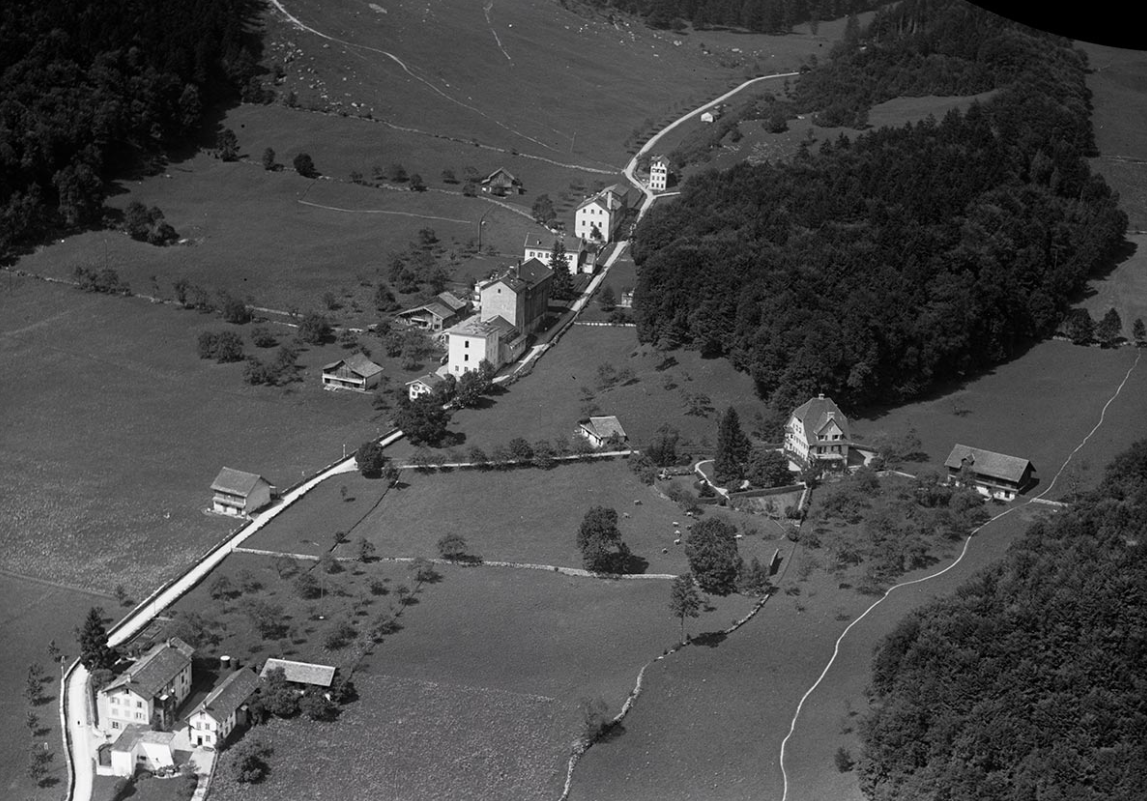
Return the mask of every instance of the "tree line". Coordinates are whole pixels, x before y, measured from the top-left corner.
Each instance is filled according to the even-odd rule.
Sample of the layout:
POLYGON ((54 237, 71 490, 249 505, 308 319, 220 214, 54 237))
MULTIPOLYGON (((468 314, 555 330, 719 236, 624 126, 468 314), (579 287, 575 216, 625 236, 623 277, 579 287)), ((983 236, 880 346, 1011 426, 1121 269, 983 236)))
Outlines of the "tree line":
MULTIPOLYGON (((640 270, 635 302, 639 339, 667 349, 684 346, 726 358, 753 377, 760 395, 782 410, 823 391, 850 405, 914 398, 936 383, 1005 361, 1035 339, 1052 334, 1067 311, 1069 299, 1096 272, 1112 264, 1128 221, 1102 177, 1091 173, 1085 159, 1092 149, 1083 59, 1059 40, 1015 27, 1001 43, 1020 42, 1009 54, 1023 66, 1020 77, 987 101, 914 124, 825 141, 816 154, 804 146, 792 161, 704 172, 688 181, 679 200, 655 207, 638 228, 633 254, 640 270)), ((1009 24, 984 12, 969 12, 955 21, 976 29, 1009 24)), ((884 47, 911 49, 916 41, 884 34, 884 47)), ((952 2, 927 5, 943 11, 952 2)))
POLYGON ((0 17, 0 252, 42 239, 53 231, 101 223, 107 180, 156 156, 166 146, 182 140, 200 124, 204 108, 232 93, 255 76, 261 44, 257 21, 261 0, 201 0, 193 4, 166 0, 122 0, 112 3, 89 0, 8 0, 0 17))
POLYGON ((883 642, 874 657, 871 690, 875 704, 860 728, 865 750, 859 765, 862 790, 873 800, 946 798, 954 801, 1015 798, 1138 799, 1147 780, 1147 707, 1147 682, 1141 668, 1147 658, 1147 543, 1147 441, 1138 442, 1111 463, 1099 488, 1074 503, 1072 509, 1048 521, 1036 522, 999 563, 979 573, 955 592, 906 617, 883 642))
MULTIPOLYGON (((751 31, 777 34, 791 32, 793 26, 808 22, 813 29, 820 20, 830 20, 872 9, 880 4, 881 0, 587 0, 591 7, 608 11, 612 10, 639 15, 652 27, 681 30, 690 22, 696 30, 718 27, 742 28, 751 31)), ((569 0, 562 0, 564 6, 569 0)))

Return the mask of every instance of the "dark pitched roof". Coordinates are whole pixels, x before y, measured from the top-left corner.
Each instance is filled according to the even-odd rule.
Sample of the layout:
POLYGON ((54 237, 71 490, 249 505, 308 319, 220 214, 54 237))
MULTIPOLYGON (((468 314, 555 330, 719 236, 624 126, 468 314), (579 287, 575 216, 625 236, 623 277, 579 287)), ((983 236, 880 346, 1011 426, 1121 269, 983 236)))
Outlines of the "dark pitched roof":
POLYGON ((223 467, 211 485, 212 490, 246 497, 251 493, 259 481, 266 481, 259 475, 223 467))
POLYGON ((463 309, 468 305, 467 302, 459 298, 450 292, 445 291, 438 294, 436 297, 442 304, 456 312, 463 309))
POLYGON ((331 666, 274 658, 268 658, 260 674, 260 678, 265 677, 270 671, 280 667, 284 670, 287 681, 329 687, 333 681, 336 668, 331 666))
POLYGON ((338 369, 340 365, 345 364, 349 369, 365 378, 369 378, 383 371, 383 368, 370 360, 364 355, 360 353, 355 353, 348 357, 324 366, 323 373, 331 372, 338 369))
POLYGON ((435 300, 421 306, 401 311, 395 315, 401 317, 412 315, 418 312, 424 311, 443 320, 445 320, 455 316, 457 310, 448 307, 445 303, 435 300))
POLYGON ((811 399, 796 409, 793 414, 804 425, 806 435, 819 435, 829 421, 833 420, 840 427, 845 440, 850 439, 849 423, 847 418, 832 400, 821 394, 816 398, 811 399))
POLYGON ((217 720, 225 719, 238 709, 258 688, 258 679, 251 670, 244 668, 231 673, 192 711, 192 715, 201 712, 205 712, 217 720))
POLYGON ((972 447, 956 444, 945 462, 945 466, 952 469, 960 469, 966 460, 976 473, 987 477, 1001 479, 1018 484, 1023 478, 1025 471, 1032 466, 1029 460, 972 447))
POLYGON ((499 168, 482 180, 481 184, 488 184, 499 179, 513 183, 518 183, 518 180, 504 168, 499 168))
POLYGON ((140 659, 104 688, 103 692, 121 688, 128 689, 144 698, 152 698, 159 694, 181 671, 191 664, 191 657, 194 652, 192 647, 177 637, 154 646, 140 659))

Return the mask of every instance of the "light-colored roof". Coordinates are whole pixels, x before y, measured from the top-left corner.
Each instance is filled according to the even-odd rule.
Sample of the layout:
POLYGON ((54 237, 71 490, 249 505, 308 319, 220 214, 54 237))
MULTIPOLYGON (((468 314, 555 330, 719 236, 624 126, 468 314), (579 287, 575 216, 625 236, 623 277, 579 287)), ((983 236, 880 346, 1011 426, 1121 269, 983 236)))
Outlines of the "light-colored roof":
POLYGON ((456 312, 467 307, 467 302, 459 298, 448 291, 443 291, 436 296, 438 300, 444 305, 456 312))
POLYGON ((965 459, 976 473, 987 477, 1001 479, 1018 484, 1023 478, 1025 472, 1031 465, 1029 460, 968 446, 956 444, 945 462, 945 466, 952 469, 961 469, 965 459))
POLYGON ((105 687, 101 692, 107 693, 117 689, 127 689, 144 698, 154 698, 182 671, 191 664, 191 657, 194 652, 193 647, 176 637, 151 647, 141 658, 105 687))
POLYGON ((415 384, 422 384, 428 387, 433 388, 444 382, 444 377, 435 373, 430 373, 406 382, 406 387, 415 384))
POLYGON ((211 485, 212 490, 245 497, 249 495, 260 481, 266 481, 259 475, 223 467, 211 485))
POLYGON ((277 658, 268 658, 260 674, 260 678, 265 678, 269 671, 279 668, 283 669, 287 680, 291 682, 309 684, 326 687, 330 686, 333 681, 336 668, 332 666, 288 660, 277 658))
POLYGON ((850 440, 849 422, 847 418, 832 400, 821 394, 816 398, 811 399, 796 409, 793 414, 804 426, 806 436, 815 435, 819 436, 830 420, 835 422, 840 429, 845 440, 850 440))
POLYGON ((615 434, 622 438, 627 436, 618 419, 616 416, 601 416, 597 417, 590 417, 588 422, 581 424, 583 428, 601 439, 607 439, 615 434))
POLYGON ((191 715, 203 712, 218 720, 224 720, 234 712, 254 693, 258 686, 258 679, 251 670, 244 668, 229 674, 191 713, 191 715))
POLYGON ((499 168, 482 180, 483 185, 493 181, 501 175, 507 180, 511 182, 517 182, 516 178, 504 168, 499 168))
POLYGON ((499 315, 484 321, 474 316, 448 329, 445 333, 449 335, 476 337, 486 337, 492 332, 497 331, 503 333, 514 330, 514 326, 499 315))
POLYGON ((443 320, 453 317, 456 313, 456 309, 452 309, 442 302, 435 300, 421 306, 401 311, 395 315, 399 317, 403 317, 424 311, 443 320))
POLYGON ((323 372, 328 373, 336 370, 345 363, 346 367, 364 378, 369 378, 383 371, 383 368, 370 360, 366 356, 361 353, 354 353, 346 358, 329 364, 323 367, 323 372))

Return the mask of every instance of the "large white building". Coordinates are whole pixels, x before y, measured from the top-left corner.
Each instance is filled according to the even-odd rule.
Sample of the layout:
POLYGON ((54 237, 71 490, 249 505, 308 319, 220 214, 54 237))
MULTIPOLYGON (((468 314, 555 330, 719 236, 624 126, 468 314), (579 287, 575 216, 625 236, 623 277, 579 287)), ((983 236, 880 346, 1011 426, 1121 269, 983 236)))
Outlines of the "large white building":
POLYGON ((667 157, 659 155, 651 159, 649 170, 649 189, 656 192, 665 191, 668 183, 669 161, 667 157))
POLYGON ((809 467, 826 467, 839 469, 846 467, 851 445, 848 420, 835 403, 822 393, 795 409, 785 426, 784 450, 799 462, 809 467))
POLYGON ((130 725, 150 726, 155 722, 166 728, 171 726, 175 719, 175 712, 190 692, 193 648, 178 638, 172 638, 154 646, 97 694, 97 706, 100 729, 107 733, 121 733, 130 725))
POLYGON ((575 211, 575 235, 584 240, 605 243, 612 241, 621 218, 628 208, 628 190, 620 185, 615 184, 604 189, 581 203, 575 211))

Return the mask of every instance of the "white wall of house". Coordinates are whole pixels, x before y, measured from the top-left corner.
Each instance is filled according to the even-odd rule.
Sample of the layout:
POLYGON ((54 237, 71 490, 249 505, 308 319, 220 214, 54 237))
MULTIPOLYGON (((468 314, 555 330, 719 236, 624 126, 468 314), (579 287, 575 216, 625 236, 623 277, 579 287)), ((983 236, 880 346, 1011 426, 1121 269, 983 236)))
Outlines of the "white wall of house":
POLYGON ((664 191, 667 187, 668 171, 666 162, 655 160, 650 165, 649 188, 653 191, 664 191))
POLYGON ((498 354, 499 336, 495 331, 484 335, 477 335, 449 333, 448 338, 448 369, 451 375, 459 376, 466 372, 477 370, 483 359, 489 360, 496 368, 500 367, 498 354))
POLYGON ((202 710, 190 716, 188 720, 190 728, 189 735, 192 746, 202 745, 216 747, 227 738, 234 729, 237 722, 238 715, 236 710, 223 718, 217 718, 212 714, 202 710))
POLYGON ((580 207, 575 214, 575 235, 586 240, 594 239, 592 230, 596 227, 601 236, 600 241, 606 243, 610 241, 615 222, 615 215, 601 203, 593 202, 580 207))

